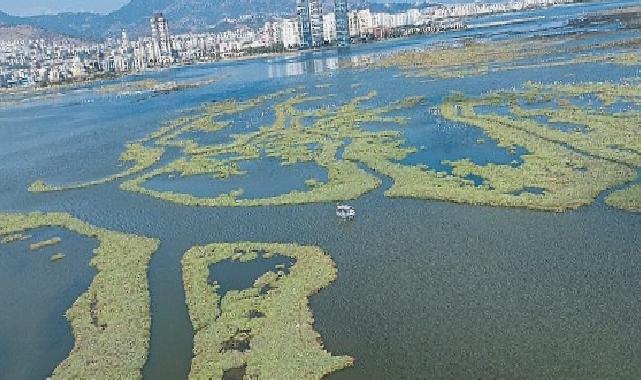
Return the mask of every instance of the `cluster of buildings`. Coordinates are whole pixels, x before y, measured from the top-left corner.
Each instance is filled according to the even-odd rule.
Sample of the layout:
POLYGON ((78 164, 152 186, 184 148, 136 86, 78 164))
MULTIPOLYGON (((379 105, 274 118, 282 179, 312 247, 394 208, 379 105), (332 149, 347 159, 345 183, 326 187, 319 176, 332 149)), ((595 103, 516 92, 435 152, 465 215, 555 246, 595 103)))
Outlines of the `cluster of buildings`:
POLYGON ((160 12, 150 18, 151 35, 132 40, 124 30, 119 38, 110 38, 100 43, 87 43, 72 39, 34 40, 0 41, 0 87, 47 85, 72 81, 80 81, 110 75, 116 75, 156 67, 212 61, 260 53, 282 52, 288 50, 319 48, 323 46, 335 46, 342 47, 361 42, 464 27, 463 18, 477 15, 524 10, 529 8, 550 6, 575 0, 515 0, 505 3, 471 3, 433 6, 393 13, 374 12, 369 9, 349 10, 347 0, 334 0, 333 12, 324 14, 322 0, 296 0, 295 17, 274 19, 265 22, 262 27, 254 29, 239 23, 234 29, 223 32, 192 33, 171 35, 168 21, 160 12))

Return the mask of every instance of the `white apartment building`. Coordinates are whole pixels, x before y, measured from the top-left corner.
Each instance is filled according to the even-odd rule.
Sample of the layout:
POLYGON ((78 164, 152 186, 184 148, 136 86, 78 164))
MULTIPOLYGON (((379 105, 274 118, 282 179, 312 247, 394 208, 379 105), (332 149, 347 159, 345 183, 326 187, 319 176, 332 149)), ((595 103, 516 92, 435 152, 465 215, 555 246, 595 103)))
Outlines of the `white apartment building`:
POLYGON ((299 24, 297 19, 284 19, 280 21, 280 39, 286 49, 291 49, 300 46, 301 42, 300 29, 299 24))
POLYGON ((323 16, 323 35, 324 41, 331 44, 336 41, 337 37, 336 24, 336 20, 335 13, 332 12, 323 16))

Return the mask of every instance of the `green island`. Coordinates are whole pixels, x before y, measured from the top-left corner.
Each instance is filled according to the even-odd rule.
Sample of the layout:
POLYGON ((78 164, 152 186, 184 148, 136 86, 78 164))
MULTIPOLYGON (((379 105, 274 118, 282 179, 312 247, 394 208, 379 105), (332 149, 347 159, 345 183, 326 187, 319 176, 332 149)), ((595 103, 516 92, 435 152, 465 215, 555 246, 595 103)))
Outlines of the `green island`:
POLYGON ((233 374, 240 378, 291 379, 320 379, 330 373, 352 365, 353 358, 345 356, 333 356, 322 347, 320 335, 313 330, 313 317, 308 304, 308 298, 337 279, 337 271, 333 260, 319 248, 288 244, 234 243, 230 244, 214 244, 190 249, 184 256, 182 262, 186 300, 195 335, 190 379, 221 379, 233 374), (290 269, 288 274, 281 270, 268 272, 257 279, 252 287, 240 291, 230 290, 222 299, 218 293, 219 285, 208 283, 210 267, 227 260, 251 262, 260 256, 284 255, 295 259, 295 263, 290 269))
POLYGON ((627 189, 623 190, 616 191, 608 196, 605 201, 607 205, 621 209, 630 211, 635 212, 641 212, 641 184, 636 184, 627 189))
MULTIPOLYGON (((147 277, 148 262, 160 243, 156 240, 97 228, 65 214, 57 213, 33 213, 29 214, 0 214, 0 235, 6 245, 12 240, 4 238, 15 236, 29 230, 42 227, 60 227, 88 237, 96 238, 100 245, 94 250, 91 265, 97 269, 97 274, 87 291, 77 299, 66 315, 72 327, 75 340, 74 346, 68 357, 52 373, 52 379, 83 379, 94 378, 117 379, 142 379, 142 369, 147 357, 150 334, 150 300, 147 277)), ((52 262, 61 260, 65 255, 57 254, 51 257, 52 262)))
POLYGON ((32 251, 36 251, 41 249, 59 244, 62 240, 60 237, 53 237, 53 238, 39 242, 30 244, 30 250, 32 251))

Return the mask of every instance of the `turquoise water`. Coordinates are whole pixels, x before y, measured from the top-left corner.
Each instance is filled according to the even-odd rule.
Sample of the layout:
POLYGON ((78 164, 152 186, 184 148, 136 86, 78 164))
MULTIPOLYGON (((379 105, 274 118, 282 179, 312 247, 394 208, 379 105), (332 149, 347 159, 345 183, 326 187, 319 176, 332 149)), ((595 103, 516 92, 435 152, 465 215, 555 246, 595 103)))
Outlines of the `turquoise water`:
MULTIPOLYGON (((526 81, 563 82, 616 80, 638 76, 641 68, 597 64, 495 73, 479 77, 450 80, 405 79, 394 69, 366 70, 339 69, 340 63, 358 56, 370 56, 477 35, 494 39, 569 33, 557 24, 570 16, 622 3, 598 2, 535 12, 550 19, 503 27, 442 34, 352 48, 347 54, 330 51, 307 53, 298 56, 206 65, 162 71, 144 75, 161 80, 221 78, 211 86, 155 96, 145 95, 117 96, 101 94, 92 88, 0 109, 0 210, 10 212, 63 211, 101 227, 160 238, 162 245, 151 261, 152 333, 150 355, 143 374, 149 379, 179 379, 187 376, 191 357, 192 331, 185 304, 179 260, 190 247, 214 242, 257 241, 319 245, 338 263, 339 279, 310 300, 318 330, 330 352, 355 356, 356 367, 333 374, 331 379, 384 378, 637 378, 641 376, 640 272, 641 216, 606 208, 601 197, 596 204, 563 214, 449 204, 442 202, 384 198, 383 193, 392 183, 384 176, 382 187, 353 202, 359 216, 352 224, 336 221, 334 204, 251 208, 197 208, 178 205, 119 190, 118 183, 61 193, 29 194, 25 189, 38 178, 57 184, 100 178, 120 170, 118 159, 125 142, 139 139, 169 120, 192 114, 198 105, 233 98, 242 100, 300 86, 311 95, 327 96, 299 108, 332 107, 376 89, 378 96, 363 106, 379 106, 407 96, 425 96, 422 105, 397 114, 409 117, 406 125, 367 124, 368 129, 399 129, 409 145, 422 149, 407 158, 408 163, 424 163, 439 170, 449 170, 441 161, 468 158, 480 164, 520 162, 524 149, 512 155, 474 127, 449 123, 430 110, 456 90, 473 96, 494 90, 518 88, 526 81)), ((49 255, 34 256, 10 246, 0 246, 0 304, 13 306, 3 309, 0 326, 0 373, 15 379, 43 378, 67 355, 72 343, 71 331, 62 314, 89 284, 94 271, 88 266, 91 243, 71 235, 62 242, 78 242, 59 266, 51 266, 49 255), (74 265, 49 281, 48 270, 63 270, 66 265, 74 265)), ((248 168, 249 174, 240 179, 248 197, 273 195, 304 186, 304 180, 313 177, 326 181, 325 172, 314 165, 288 168, 268 164, 248 168)), ((270 103, 232 119, 230 129, 212 136, 188 136, 215 142, 274 120, 270 103)), ((219 192, 229 188, 159 178, 160 189, 219 192)), ((239 269, 243 286, 255 275, 239 269)))

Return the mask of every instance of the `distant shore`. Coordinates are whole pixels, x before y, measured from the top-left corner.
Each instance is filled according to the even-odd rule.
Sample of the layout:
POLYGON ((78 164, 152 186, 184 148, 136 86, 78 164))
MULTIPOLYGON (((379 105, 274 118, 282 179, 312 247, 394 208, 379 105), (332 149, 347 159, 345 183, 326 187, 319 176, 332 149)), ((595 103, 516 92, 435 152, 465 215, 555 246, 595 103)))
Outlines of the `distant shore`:
POLYGON ((0 88, 0 96, 5 95, 25 95, 46 94, 52 91, 74 89, 78 89, 88 85, 98 83, 102 81, 115 80, 128 77, 150 73, 191 66, 212 64, 226 62, 234 62, 247 61, 255 59, 294 56, 301 54, 303 50, 255 54, 214 60, 193 62, 176 64, 162 67, 152 67, 139 71, 133 71, 118 73, 104 73, 96 74, 83 78, 79 78, 72 80, 48 84, 44 85, 40 84, 26 86, 8 87, 0 88))

